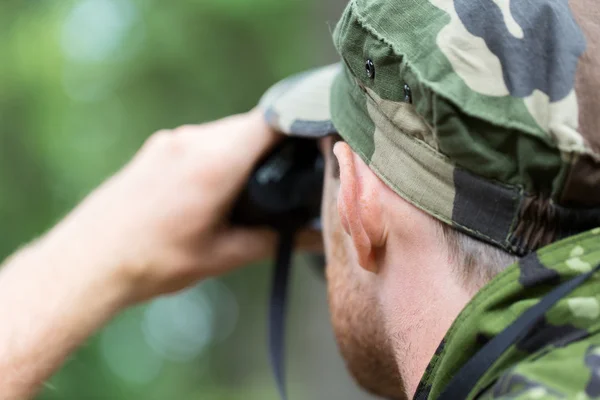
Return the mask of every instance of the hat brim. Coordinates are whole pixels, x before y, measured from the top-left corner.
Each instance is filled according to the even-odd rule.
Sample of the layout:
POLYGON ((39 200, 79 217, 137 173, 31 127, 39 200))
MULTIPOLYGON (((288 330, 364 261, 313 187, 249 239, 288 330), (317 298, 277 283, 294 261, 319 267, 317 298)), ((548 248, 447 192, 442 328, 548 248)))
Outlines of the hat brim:
POLYGON ((286 135, 313 138, 318 138, 333 134, 337 132, 332 122, 330 108, 331 87, 335 78, 341 71, 340 63, 312 70, 287 78, 271 87, 260 100, 259 106, 263 111, 267 123, 274 129, 286 135))

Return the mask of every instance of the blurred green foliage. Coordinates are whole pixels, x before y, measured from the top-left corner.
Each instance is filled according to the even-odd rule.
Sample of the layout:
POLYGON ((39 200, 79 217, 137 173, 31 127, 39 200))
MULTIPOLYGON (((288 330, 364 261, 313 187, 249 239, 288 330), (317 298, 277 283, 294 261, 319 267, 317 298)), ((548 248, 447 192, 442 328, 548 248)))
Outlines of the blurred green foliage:
MULTIPOLYGON (((0 3, 0 250, 2 259, 28 241, 43 233, 104 179, 120 168, 154 130, 199 122, 250 109, 270 84, 292 73, 336 60, 329 38, 330 22, 337 20, 345 1, 295 0, 194 0, 171 2, 155 0, 5 0, 0 3)), ((276 393, 267 363, 265 332, 268 268, 260 264, 218 281, 204 283, 185 293, 127 311, 85 344, 45 386, 38 399, 276 399, 276 393)), ((341 393, 339 398, 357 398, 336 356, 326 316, 323 284, 304 268, 299 274, 291 319, 290 385, 297 398, 332 398, 331 393, 341 393), (306 292, 313 292, 310 303, 306 303, 306 292), (319 318, 310 324, 301 320, 315 317, 319 318)))

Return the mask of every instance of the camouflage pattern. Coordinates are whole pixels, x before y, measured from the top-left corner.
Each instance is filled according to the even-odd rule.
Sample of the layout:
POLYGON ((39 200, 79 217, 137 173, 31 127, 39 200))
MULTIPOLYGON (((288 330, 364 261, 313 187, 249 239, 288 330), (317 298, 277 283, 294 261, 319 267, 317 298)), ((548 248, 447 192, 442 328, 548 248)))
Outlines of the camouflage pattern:
POLYGON ((330 105, 330 95, 331 83, 340 70, 340 66, 336 64, 314 71, 310 71, 285 80, 272 88, 264 95, 260 102, 260 106, 264 109, 267 122, 281 132, 306 137, 320 137, 337 132, 331 120, 330 105))
MULTIPOLYGON (((429 364, 414 399, 436 399, 455 373, 477 351, 559 283, 591 270, 600 262, 600 72, 600 7, 595 0, 351 0, 334 32, 334 41, 342 60, 341 64, 313 71, 275 85, 260 102, 271 125, 285 134, 318 137, 338 132, 384 182, 404 199, 451 226, 523 258, 484 287, 459 315, 429 364)), ((600 276, 596 275, 556 304, 528 337, 513 345, 481 379, 468 398, 472 399, 600 399, 600 276)))
POLYGON ((600 79, 596 72, 600 66, 600 45, 596 42, 600 29, 587 13, 597 5, 590 0, 549 0, 527 1, 491 0, 400 0, 351 0, 334 33, 334 41, 343 61, 341 67, 328 67, 278 85, 262 103, 273 126, 289 134, 318 137, 336 130, 392 190, 423 210, 458 229, 520 256, 560 239, 600 225, 600 111, 600 79), (367 60, 373 63, 373 74, 366 72, 367 60))
MULTIPOLYGON (((530 335, 513 345, 485 374, 471 393, 468 399, 600 399, 600 275, 595 275, 549 310, 530 335)), ((423 377, 415 399, 435 399, 462 365, 484 345, 508 326, 558 284, 591 270, 600 263, 600 227, 588 232, 562 240, 526 257, 500 274, 474 297, 454 322, 423 377)))

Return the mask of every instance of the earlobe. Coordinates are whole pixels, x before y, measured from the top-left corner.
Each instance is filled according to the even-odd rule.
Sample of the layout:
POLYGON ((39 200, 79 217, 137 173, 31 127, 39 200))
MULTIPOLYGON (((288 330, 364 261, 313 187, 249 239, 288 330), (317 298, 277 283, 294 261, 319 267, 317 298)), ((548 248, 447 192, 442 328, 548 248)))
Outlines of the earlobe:
POLYGON ((352 151, 346 143, 338 142, 334 148, 334 153, 338 160, 340 171, 340 188, 338 198, 338 211, 343 229, 350 236, 356 250, 360 266, 366 270, 374 273, 378 272, 376 256, 376 248, 382 244, 382 229, 379 199, 376 193, 377 183, 372 181, 377 179, 363 161, 356 155, 352 151))

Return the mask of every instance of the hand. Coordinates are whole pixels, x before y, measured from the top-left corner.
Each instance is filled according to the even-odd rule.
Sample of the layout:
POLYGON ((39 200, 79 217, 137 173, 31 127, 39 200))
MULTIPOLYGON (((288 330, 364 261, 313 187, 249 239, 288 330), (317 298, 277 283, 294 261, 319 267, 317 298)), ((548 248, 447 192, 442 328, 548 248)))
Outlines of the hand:
MULTIPOLYGON (((47 248, 63 248, 78 252, 80 268, 93 268, 89 273, 108 274, 115 285, 126 286, 129 303, 143 300, 156 295, 180 289, 200 279, 221 274, 236 267, 271 256, 276 240, 275 233, 268 230, 254 230, 228 226, 226 218, 242 187, 259 158, 276 142, 278 135, 267 126, 258 110, 254 111, 198 126, 187 126, 155 133, 126 167, 94 192, 62 222, 43 239, 41 245, 47 248)), ((308 234, 301 240, 304 244, 320 242, 320 237, 308 234)))
MULTIPOLYGON (((0 392, 3 399, 32 398, 40 383, 49 377, 78 345, 124 307, 160 294, 180 289, 205 277, 221 274, 231 269, 268 256, 272 253, 276 238, 274 232, 227 226, 227 215, 254 165, 278 138, 267 126, 258 110, 247 113, 200 126, 187 126, 154 134, 129 164, 95 191, 57 226, 37 241, 18 252, 0 267, 0 312, 5 329, 0 330, 0 392)), ((320 237, 313 234, 299 240, 301 244, 321 243, 320 237)))

